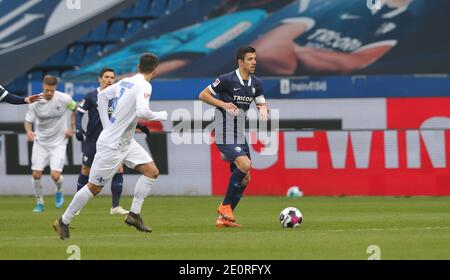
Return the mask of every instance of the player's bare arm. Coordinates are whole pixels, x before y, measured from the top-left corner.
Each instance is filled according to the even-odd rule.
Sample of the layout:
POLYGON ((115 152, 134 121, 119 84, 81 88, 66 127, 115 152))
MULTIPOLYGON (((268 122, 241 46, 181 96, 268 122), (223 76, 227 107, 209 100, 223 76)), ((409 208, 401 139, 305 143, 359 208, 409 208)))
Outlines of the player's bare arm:
POLYGON ((33 130, 32 123, 25 121, 24 123, 24 127, 26 131, 27 135, 28 142, 29 141, 34 141, 35 137, 35 134, 33 130))
POLYGON ((212 106, 218 107, 223 109, 231 114, 236 115, 238 114, 239 110, 235 104, 231 103, 227 103, 220 100, 214 97, 210 89, 207 86, 199 95, 199 99, 204 102, 212 106))
POLYGON ((295 50, 298 61, 298 64, 300 64, 311 70, 318 72, 349 72, 361 69, 366 67, 386 54, 393 47, 387 43, 386 45, 378 46, 369 48, 365 48, 359 51, 358 50, 352 53, 347 53, 323 50, 318 50, 311 48, 303 47, 296 45, 295 50))
POLYGON ((307 31, 311 27, 306 23, 287 23, 275 28, 268 32, 256 41, 253 45, 258 51, 258 67, 277 75, 292 75, 295 71, 297 69, 298 63, 296 56, 295 44, 293 40, 307 31))

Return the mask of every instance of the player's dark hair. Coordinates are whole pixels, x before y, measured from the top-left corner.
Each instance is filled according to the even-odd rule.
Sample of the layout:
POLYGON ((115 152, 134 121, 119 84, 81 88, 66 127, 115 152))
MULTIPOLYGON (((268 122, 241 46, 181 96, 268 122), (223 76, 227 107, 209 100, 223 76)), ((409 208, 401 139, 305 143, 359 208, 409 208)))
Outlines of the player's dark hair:
POLYGON ((100 71, 99 76, 101 79, 106 72, 110 72, 115 73, 114 69, 110 68, 104 68, 100 71))
POLYGON ((53 86, 57 85, 58 81, 57 77, 50 75, 45 75, 43 81, 44 84, 46 85, 53 86))
POLYGON ((256 49, 250 46, 246 46, 248 47, 242 47, 238 48, 238 49, 236 53, 236 62, 238 63, 239 60, 244 60, 247 53, 256 53, 256 49))
POLYGON ((150 73, 154 71, 157 67, 159 63, 159 60, 157 56, 151 53, 145 53, 140 56, 139 67, 139 69, 141 73, 150 73))

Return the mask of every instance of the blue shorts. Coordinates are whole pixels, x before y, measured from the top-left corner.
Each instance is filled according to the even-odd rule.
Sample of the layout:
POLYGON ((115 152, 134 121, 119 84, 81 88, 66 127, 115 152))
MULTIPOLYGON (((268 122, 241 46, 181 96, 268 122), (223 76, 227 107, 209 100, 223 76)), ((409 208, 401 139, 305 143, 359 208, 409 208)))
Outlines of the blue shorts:
POLYGON ((251 158, 248 144, 246 143, 244 144, 216 144, 219 149, 225 158, 226 160, 230 161, 230 167, 231 173, 236 167, 234 161, 237 157, 242 156, 247 156, 250 160, 251 158))
POLYGON ((96 153, 96 141, 92 141, 86 140, 82 143, 82 148, 83 154, 82 163, 84 166, 91 167, 96 153))

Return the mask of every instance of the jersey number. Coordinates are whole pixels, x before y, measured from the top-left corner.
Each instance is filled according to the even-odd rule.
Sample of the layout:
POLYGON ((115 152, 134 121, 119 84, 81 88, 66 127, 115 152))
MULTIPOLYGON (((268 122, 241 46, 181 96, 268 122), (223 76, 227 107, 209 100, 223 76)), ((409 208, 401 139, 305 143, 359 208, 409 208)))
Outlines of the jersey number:
POLYGON ((114 111, 117 106, 117 104, 120 98, 122 97, 126 90, 125 88, 121 88, 119 96, 116 96, 113 100, 112 104, 111 108, 112 106, 112 111, 114 111))

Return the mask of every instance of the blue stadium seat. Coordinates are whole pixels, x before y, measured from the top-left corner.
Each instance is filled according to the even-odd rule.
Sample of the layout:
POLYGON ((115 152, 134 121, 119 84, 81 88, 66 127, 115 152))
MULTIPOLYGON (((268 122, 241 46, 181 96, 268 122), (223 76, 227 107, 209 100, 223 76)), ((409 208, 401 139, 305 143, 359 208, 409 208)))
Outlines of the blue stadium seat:
POLYGON ((18 95, 26 96, 28 91, 28 80, 26 75, 24 74, 15 79, 15 80, 7 85, 6 88, 11 92, 18 95))
POLYGON ((31 71, 33 72, 29 72, 27 77, 28 77, 29 82, 30 81, 42 81, 44 75, 42 71, 31 71))
POLYGON ((104 46, 102 52, 104 54, 108 52, 117 46, 116 44, 108 44, 104 46))
POLYGON ((84 64, 94 60, 97 59, 102 52, 102 49, 100 44, 94 44, 87 47, 82 62, 81 60, 81 64, 84 64))
POLYGON ((128 18, 132 17, 132 13, 133 11, 134 5, 130 5, 119 14, 115 17, 120 18, 128 18))
POLYGON ((153 0, 150 6, 150 10, 148 15, 155 18, 159 18, 161 16, 165 14, 166 8, 166 1, 164 0, 153 0))
POLYGON ((139 17, 143 17, 148 16, 149 4, 149 0, 137 0, 137 1, 134 5, 132 13, 132 16, 139 17))
POLYGON ((108 31, 108 22, 104 21, 106 22, 101 23, 98 27, 93 30, 92 31, 89 39, 91 40, 89 41, 103 41, 105 38, 108 31))
POLYGON ((117 41, 121 39, 123 37, 125 29, 125 22, 122 20, 117 20, 112 22, 108 31, 108 35, 106 36, 105 40, 110 41, 117 41))
POLYGON ((142 29, 142 22, 139 20, 133 20, 135 21, 130 21, 127 25, 126 31, 125 32, 123 36, 125 39, 129 38, 138 32, 142 29))
POLYGON ((80 42, 88 42, 90 41, 91 33, 93 32, 89 32, 85 34, 76 41, 80 42))
POLYGON ((145 22, 142 27, 143 28, 147 29, 148 28, 149 28, 154 24, 156 20, 152 19, 153 20, 149 20, 145 21, 145 22))
POLYGON ((85 46, 79 44, 72 46, 68 51, 67 58, 64 64, 67 66, 75 66, 80 65, 80 63, 82 60, 84 56, 84 47, 85 46))
POLYGON ((167 12, 170 13, 174 11, 180 7, 184 4, 184 0, 169 0, 167 6, 167 12))
POLYGON ((46 74, 47 75, 51 75, 56 77, 60 77, 60 72, 55 70, 49 70, 51 71, 47 71, 46 74))
POLYGON ((63 65, 66 58, 66 48, 63 48, 55 54, 47 59, 45 61, 38 65, 38 67, 58 67, 63 65))

